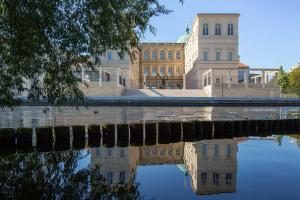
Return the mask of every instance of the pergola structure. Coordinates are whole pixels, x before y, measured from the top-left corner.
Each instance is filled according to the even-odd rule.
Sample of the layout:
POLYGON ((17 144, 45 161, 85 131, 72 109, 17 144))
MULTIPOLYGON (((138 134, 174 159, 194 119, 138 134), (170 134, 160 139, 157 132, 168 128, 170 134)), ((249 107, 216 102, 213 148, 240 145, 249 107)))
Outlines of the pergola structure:
POLYGON ((281 69, 275 68, 223 68, 209 68, 211 69, 206 69, 206 70, 202 75, 202 84, 204 87, 216 83, 226 83, 230 85, 231 84, 237 84, 241 83, 245 84, 246 89, 248 87, 249 83, 260 84, 264 89, 265 85, 265 84, 269 83, 270 80, 268 75, 271 74, 277 73, 281 69), (251 71, 260 72, 257 74, 254 75, 256 76, 251 76, 251 71), (243 74, 243 79, 239 80, 239 73, 243 74))

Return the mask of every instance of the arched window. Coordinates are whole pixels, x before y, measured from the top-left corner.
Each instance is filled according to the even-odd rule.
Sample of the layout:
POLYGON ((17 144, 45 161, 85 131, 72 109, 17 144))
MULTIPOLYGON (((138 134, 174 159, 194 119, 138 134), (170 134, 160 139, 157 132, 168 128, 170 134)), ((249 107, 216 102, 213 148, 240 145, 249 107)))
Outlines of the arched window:
POLYGON ((161 67, 160 70, 160 75, 163 76, 164 76, 164 67, 161 67))
POLYGON ((215 29, 215 35, 221 35, 221 25, 220 24, 216 24, 215 29))
POLYGON ((228 24, 228 35, 233 35, 233 24, 228 24))
POLYGON ((204 24, 203 27, 203 35, 208 35, 208 24, 204 24))
POLYGON ((156 76, 157 74, 157 69, 158 68, 154 67, 152 69, 152 76, 156 76))
POLYGON ((168 83, 167 86, 168 89, 173 89, 173 84, 172 83, 168 83))
POLYGON ((145 67, 144 70, 144 76, 148 76, 148 67, 145 67))
POLYGON ((173 76, 173 69, 174 68, 170 67, 168 69, 168 76, 173 76))

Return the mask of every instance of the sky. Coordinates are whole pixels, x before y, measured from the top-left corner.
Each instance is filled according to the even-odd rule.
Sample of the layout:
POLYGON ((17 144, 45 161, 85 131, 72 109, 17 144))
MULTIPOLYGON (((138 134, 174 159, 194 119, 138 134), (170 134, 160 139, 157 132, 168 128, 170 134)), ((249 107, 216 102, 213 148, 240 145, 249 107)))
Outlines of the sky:
POLYGON ((167 8, 174 11, 168 15, 165 15, 152 18, 150 23, 157 29, 155 36, 151 32, 147 32, 142 40, 144 42, 175 42, 177 38, 185 33, 186 23, 190 27, 197 13, 240 13, 239 24, 239 49, 240 61, 247 64, 251 67, 262 67, 271 68, 278 67, 282 65, 286 70, 300 62, 300 0, 185 0, 183 5, 177 0, 160 0, 167 8))

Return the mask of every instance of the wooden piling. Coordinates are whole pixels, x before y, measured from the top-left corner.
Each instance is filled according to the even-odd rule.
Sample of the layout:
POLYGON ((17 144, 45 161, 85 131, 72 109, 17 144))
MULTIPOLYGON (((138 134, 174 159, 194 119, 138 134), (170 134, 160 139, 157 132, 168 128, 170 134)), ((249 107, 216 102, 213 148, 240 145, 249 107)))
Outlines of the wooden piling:
POLYGON ((47 152, 52 150, 53 148, 53 140, 52 127, 40 127, 36 128, 36 141, 37 139, 36 146, 37 150, 43 152, 47 152))

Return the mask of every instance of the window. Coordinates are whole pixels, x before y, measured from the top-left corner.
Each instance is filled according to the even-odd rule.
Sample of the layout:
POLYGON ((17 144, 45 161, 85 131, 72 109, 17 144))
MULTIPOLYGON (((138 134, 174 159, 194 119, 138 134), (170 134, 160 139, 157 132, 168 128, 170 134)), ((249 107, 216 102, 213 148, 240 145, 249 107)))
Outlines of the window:
POLYGON ((216 24, 215 29, 215 35, 221 35, 221 25, 220 24, 216 24))
POLYGON ((168 152, 168 155, 171 156, 173 155, 173 150, 171 148, 168 152))
POLYGON ((244 81, 244 73, 246 72, 242 71, 238 71, 238 81, 239 83, 244 81))
POLYGON ((148 76, 148 67, 145 67, 144 70, 144 76, 148 76))
POLYGON ((215 185, 219 185, 219 173, 213 173, 213 184, 215 185))
POLYGON ((160 59, 163 60, 164 58, 164 51, 160 51, 160 59))
POLYGON ((203 35, 208 35, 208 24, 204 24, 203 27, 203 35))
POLYGON ((119 53, 120 60, 124 60, 124 53, 120 52, 122 53, 119 53))
POLYGON ((216 52, 216 61, 220 61, 221 59, 221 53, 220 52, 216 52))
POLYGON ((205 185, 207 180, 207 173, 205 172, 203 173, 201 173, 201 181, 203 185, 205 185))
POLYGON ((215 144, 214 149, 214 155, 217 159, 219 155, 219 145, 217 144, 215 144))
POLYGON ((119 84, 122 85, 122 76, 119 75, 119 84))
POLYGON ((113 172, 109 172, 108 171, 107 176, 106 178, 108 183, 111 184, 113 183, 113 172))
POLYGON ((180 76, 180 68, 178 66, 176 69, 176 76, 180 76))
POLYGON ((173 59, 173 53, 174 52, 170 51, 168 53, 168 59, 173 59))
POLYGON ((157 69, 158 68, 154 67, 152 69, 152 76, 156 76, 157 74, 157 69))
POLYGON ((108 60, 112 60, 112 52, 110 50, 107 54, 107 58, 108 60))
POLYGON ((180 51, 176 51, 176 59, 180 59, 181 58, 180 51))
POLYGON ((144 51, 144 58, 145 60, 148 59, 148 51, 144 51))
POLYGON ((157 55, 156 51, 152 51, 152 59, 157 59, 157 55))
POLYGON ((208 60, 208 52, 203 52, 203 60, 206 61, 208 60))
POLYGON ((228 61, 233 61, 233 52, 229 52, 228 55, 228 61))
POLYGON ((123 158, 124 158, 125 154, 124 149, 121 149, 120 152, 120 157, 123 158))
POLYGON ((232 177, 232 173, 226 173, 226 185, 231 185, 232 177))
POLYGON ((124 184, 125 182, 125 171, 121 171, 119 175, 119 182, 120 184, 124 184))
POLYGON ((160 70, 160 75, 163 76, 164 76, 164 67, 161 67, 160 70))
POLYGON ((226 150, 226 154, 227 158, 231 158, 231 144, 227 144, 226 150))
POLYGON ((104 81, 109 82, 111 81, 111 75, 109 73, 105 72, 105 74, 104 78, 105 76, 104 81))
POLYGON ((126 80, 127 79, 123 78, 123 84, 124 88, 126 85, 126 80))
POLYGON ((170 67, 168 69, 168 76, 173 76, 173 69, 174 68, 170 67))
POLYGON ((233 24, 228 24, 228 35, 233 35, 233 24))
POLYGON ((221 82, 220 78, 216 78, 216 83, 220 83, 221 82))

